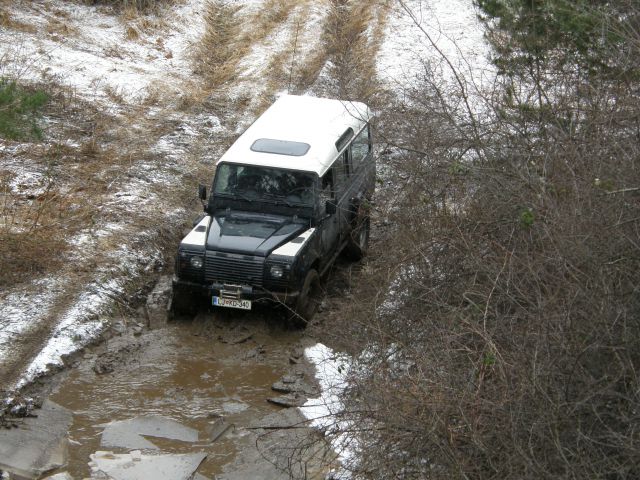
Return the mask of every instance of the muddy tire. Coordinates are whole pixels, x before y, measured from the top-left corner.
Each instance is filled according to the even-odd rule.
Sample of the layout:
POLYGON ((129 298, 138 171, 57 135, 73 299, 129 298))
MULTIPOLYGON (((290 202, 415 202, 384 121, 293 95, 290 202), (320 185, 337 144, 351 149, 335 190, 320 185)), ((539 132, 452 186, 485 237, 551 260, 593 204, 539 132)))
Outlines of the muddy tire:
POLYGON ((168 311, 168 319, 172 320, 179 317, 192 316, 197 312, 197 305, 194 296, 189 292, 174 288, 172 294, 168 311))
POLYGON ((344 250, 345 255, 350 259, 356 261, 364 257, 368 249, 370 232, 370 220, 368 217, 361 220, 359 227, 352 231, 348 242, 344 250))
POLYGON ((293 326, 300 328, 304 328, 313 317, 317 311, 322 299, 322 290, 319 276, 316 270, 312 269, 307 274, 295 306, 295 311, 290 320, 293 326))

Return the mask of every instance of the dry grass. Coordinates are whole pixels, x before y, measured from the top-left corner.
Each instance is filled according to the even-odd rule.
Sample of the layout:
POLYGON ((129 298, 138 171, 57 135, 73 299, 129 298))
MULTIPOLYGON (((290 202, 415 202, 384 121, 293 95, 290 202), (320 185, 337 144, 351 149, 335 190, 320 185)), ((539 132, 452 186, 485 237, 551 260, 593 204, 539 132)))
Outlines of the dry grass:
POLYGON ((210 0, 207 4, 205 16, 206 27, 205 34, 195 54, 194 59, 196 71, 204 76, 206 84, 205 89, 211 91, 215 90, 227 84, 237 78, 241 74, 238 70, 240 62, 244 56, 248 54, 252 46, 265 40, 272 32, 286 21, 297 3, 292 0, 267 0, 261 11, 250 18, 242 18, 241 8, 223 0, 210 0))
POLYGON ((69 248, 68 241, 77 233, 92 226, 103 194, 108 193, 108 186, 114 179, 113 175, 105 175, 110 169, 117 173, 130 162, 130 157, 122 150, 115 151, 111 146, 117 138, 119 122, 128 123, 129 119, 119 120, 100 111, 96 107, 75 98, 69 91, 49 86, 50 100, 42 113, 49 119, 65 119, 50 123, 44 133, 46 140, 23 145, 10 162, 27 162, 32 165, 30 169, 40 173, 39 189, 35 190, 31 187, 9 187, 13 177, 9 168, 2 170, 0 181, 0 236, 8 252, 0 257, 0 284, 7 285, 32 280, 34 272, 42 274, 57 268, 69 248))
POLYGON ((113 8, 119 11, 128 12, 127 14, 142 12, 156 12, 165 7, 180 2, 180 0, 82 0, 83 3, 90 5, 105 5, 113 8))
POLYGON ((64 39, 77 34, 78 30, 63 19, 53 17, 49 17, 45 30, 48 34, 56 39, 64 39))
POLYGON ((9 29, 22 32, 29 33, 33 34, 37 32, 37 28, 31 24, 27 24, 13 18, 7 7, 0 2, 0 26, 4 29, 9 29))
POLYGON ((204 76, 208 89, 213 90, 234 78, 237 74, 237 66, 242 56, 249 47, 240 42, 241 23, 237 15, 241 7, 233 6, 224 1, 212 0, 207 3, 205 14, 206 27, 204 36, 195 53, 196 70, 204 76))
POLYGON ((137 40, 143 35, 151 35, 156 34, 166 28, 168 24, 165 16, 160 14, 156 15, 141 15, 139 10, 128 8, 123 11, 120 16, 120 20, 125 24, 125 38, 132 40, 137 40))
POLYGON ((378 2, 373 5, 369 2, 364 1, 330 0, 330 11, 325 26, 323 38, 327 57, 332 63, 330 75, 337 83, 337 94, 339 98, 344 98, 365 100, 371 97, 377 88, 375 62, 380 44, 382 40, 388 5, 386 1, 378 2))

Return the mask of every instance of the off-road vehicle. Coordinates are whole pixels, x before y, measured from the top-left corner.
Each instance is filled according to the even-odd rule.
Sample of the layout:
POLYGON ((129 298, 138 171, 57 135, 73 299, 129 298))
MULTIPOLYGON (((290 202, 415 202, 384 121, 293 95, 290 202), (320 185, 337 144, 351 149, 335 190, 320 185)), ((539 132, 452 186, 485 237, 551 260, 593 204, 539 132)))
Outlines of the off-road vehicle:
POLYGON ((354 259, 362 258, 368 246, 370 222, 368 208, 375 184, 375 166, 373 158, 370 122, 372 115, 368 107, 362 103, 303 96, 283 95, 247 129, 218 161, 209 198, 203 185, 199 187, 205 213, 194 223, 194 228, 180 243, 176 259, 172 306, 174 313, 189 310, 196 304, 194 296, 206 297, 213 306, 250 310, 255 301, 274 301, 287 305, 296 318, 303 323, 314 315, 321 297, 320 280, 342 250, 354 259))

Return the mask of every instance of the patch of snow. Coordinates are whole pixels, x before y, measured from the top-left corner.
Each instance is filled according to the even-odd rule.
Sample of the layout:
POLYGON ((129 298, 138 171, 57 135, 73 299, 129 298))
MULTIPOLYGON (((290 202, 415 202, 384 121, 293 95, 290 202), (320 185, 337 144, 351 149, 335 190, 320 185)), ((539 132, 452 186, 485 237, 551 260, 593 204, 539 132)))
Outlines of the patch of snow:
POLYGON ((155 455, 143 453, 139 450, 134 450, 126 454, 115 454, 111 452, 99 451, 94 454, 90 455, 91 479, 141 480, 153 480, 160 479, 187 480, 191 479, 201 463, 208 455, 204 453, 172 454, 161 454, 155 455))
POLYGON ((99 97, 109 105, 111 97, 120 96, 130 102, 142 100, 153 85, 161 85, 179 95, 182 81, 188 80, 191 72, 191 50, 204 30, 203 1, 191 0, 177 7, 162 20, 150 16, 150 22, 156 21, 160 24, 150 33, 116 16, 104 14, 99 7, 58 2, 56 6, 65 18, 59 21, 55 13, 37 5, 31 5, 27 8, 11 9, 10 15, 17 20, 32 27, 34 32, 0 29, 0 58, 5 59, 0 73, 5 76, 35 81, 45 78, 55 78, 84 98, 94 101, 99 97), (130 29, 137 30, 137 38, 129 38, 130 29), (57 24, 62 29, 60 34, 56 32, 57 24))
POLYGON ((356 461, 357 440, 349 433, 353 428, 351 422, 343 418, 344 406, 340 397, 347 384, 347 378, 352 366, 352 359, 345 355, 336 353, 325 345, 320 343, 305 349, 305 356, 316 368, 315 376, 320 386, 320 397, 313 399, 309 399, 300 409, 302 413, 310 422, 311 426, 323 432, 327 436, 345 471, 333 472, 333 478, 340 479, 351 478, 347 471, 354 466, 356 461))
POLYGON ((49 310, 54 304, 57 297, 64 291, 62 279, 52 276, 34 281, 31 286, 15 290, 8 294, 0 296, 0 362, 12 355, 16 339, 34 327, 47 316, 49 310))
POLYGON ((406 10, 397 4, 387 24, 385 40, 382 45, 377 63, 378 75, 388 86, 399 91, 408 86, 414 85, 425 72, 425 62, 446 81, 457 87, 452 70, 445 61, 443 55, 449 61, 469 90, 474 91, 483 85, 493 81, 495 70, 489 62, 489 47, 484 38, 484 28, 477 16, 477 12, 472 0, 402 0, 406 10))

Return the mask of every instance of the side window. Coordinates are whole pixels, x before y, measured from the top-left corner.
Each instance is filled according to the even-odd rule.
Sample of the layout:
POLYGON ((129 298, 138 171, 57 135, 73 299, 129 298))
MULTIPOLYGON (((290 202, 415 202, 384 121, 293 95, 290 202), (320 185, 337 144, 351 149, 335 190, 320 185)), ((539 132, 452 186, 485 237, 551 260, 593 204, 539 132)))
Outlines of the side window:
POLYGON ((371 150, 371 146, 369 132, 369 125, 367 128, 363 129, 354 140, 351 147, 352 153, 352 162, 353 170, 357 171, 360 165, 364 160, 371 150))
POLYGON ((335 199, 335 193, 333 177, 333 169, 329 169, 322 178, 322 182, 321 186, 322 190, 321 192, 321 196, 324 200, 335 199))
POLYGON ((345 176, 349 176, 351 174, 352 170, 351 165, 351 161, 350 148, 348 148, 343 152, 342 156, 343 162, 343 168, 344 174, 345 176))
POLYGON ((348 176, 348 157, 345 153, 336 160, 331 168, 333 172, 334 183, 335 197, 340 198, 342 194, 346 180, 348 176))

